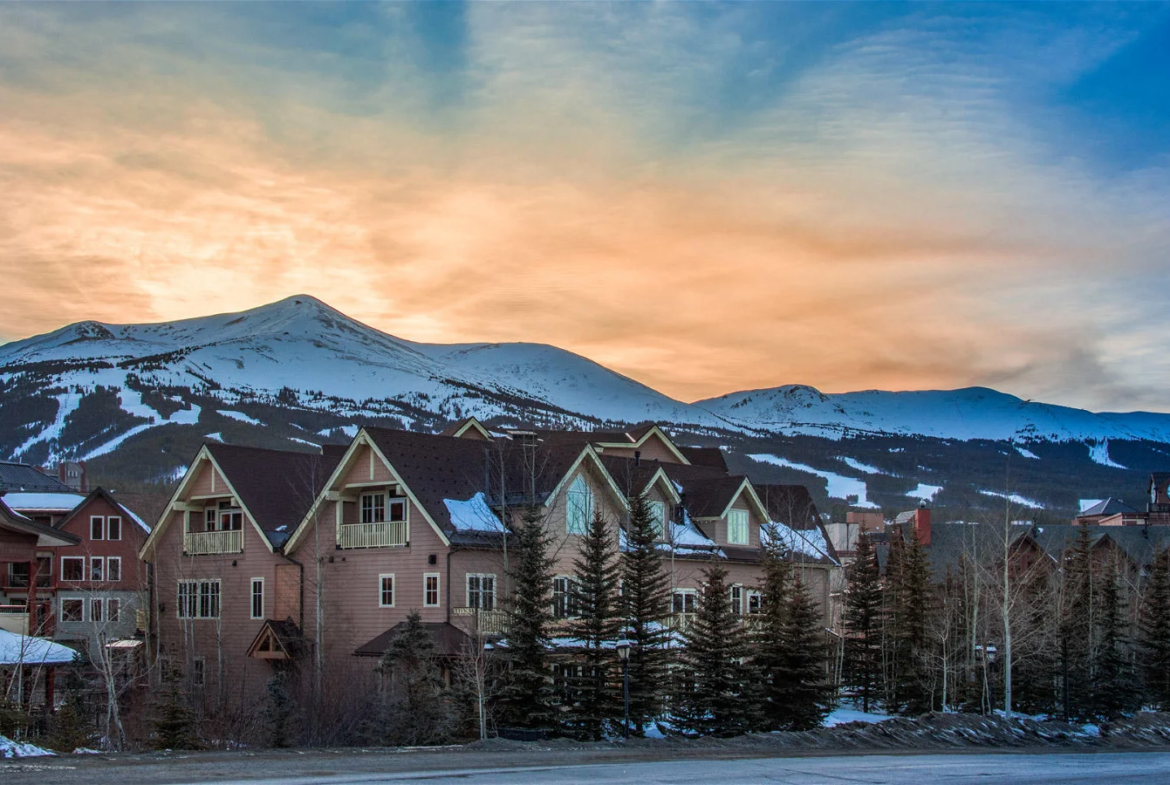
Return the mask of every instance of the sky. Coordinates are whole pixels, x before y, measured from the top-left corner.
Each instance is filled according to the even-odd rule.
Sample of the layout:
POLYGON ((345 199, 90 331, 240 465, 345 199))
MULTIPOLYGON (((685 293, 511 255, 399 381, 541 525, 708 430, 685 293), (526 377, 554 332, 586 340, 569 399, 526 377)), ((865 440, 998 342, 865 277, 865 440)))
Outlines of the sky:
POLYGON ((88 318, 109 323, 158 321, 240 310, 304 292, 399 338, 425 342, 539 341, 577 352, 684 401, 795 382, 830 392, 989 386, 1028 398, 1101 410, 1170 409, 1170 4, 478 3, 433 3, 0 4, 0 278, 5 282, 0 341, 15 340, 88 318))

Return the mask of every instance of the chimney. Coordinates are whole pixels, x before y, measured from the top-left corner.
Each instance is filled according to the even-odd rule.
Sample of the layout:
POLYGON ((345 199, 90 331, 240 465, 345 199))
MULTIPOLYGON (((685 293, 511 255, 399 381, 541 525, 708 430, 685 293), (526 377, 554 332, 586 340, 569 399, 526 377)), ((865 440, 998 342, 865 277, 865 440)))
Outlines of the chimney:
POLYGON ((915 531, 920 544, 928 548, 931 543, 931 510, 924 505, 916 511, 915 518, 915 531))

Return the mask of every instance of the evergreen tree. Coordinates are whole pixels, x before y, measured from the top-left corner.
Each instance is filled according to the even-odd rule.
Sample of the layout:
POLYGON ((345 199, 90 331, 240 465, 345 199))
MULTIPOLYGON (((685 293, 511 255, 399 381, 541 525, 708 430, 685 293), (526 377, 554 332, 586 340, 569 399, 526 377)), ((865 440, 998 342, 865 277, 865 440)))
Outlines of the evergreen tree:
POLYGON ((659 545, 659 532, 646 499, 640 495, 630 498, 630 516, 625 549, 622 555, 622 606, 626 624, 626 637, 632 644, 629 659, 629 706, 631 733, 641 736, 643 727, 662 714, 662 691, 667 676, 669 631, 667 625, 671 607, 670 578, 665 569, 659 545))
POLYGON ((786 548, 775 534, 774 527, 763 529, 762 546, 762 580, 759 586, 760 596, 760 613, 751 617, 755 627, 749 637, 753 655, 752 662, 762 680, 762 692, 759 705, 761 727, 768 730, 779 730, 788 727, 789 715, 788 694, 790 674, 788 668, 790 654, 786 632, 791 568, 786 548))
POLYGON ((882 692, 882 595, 880 569, 870 538, 862 534, 858 539, 855 561, 848 567, 843 624, 845 637, 844 668, 849 684, 860 692, 863 711, 868 712, 882 692))
POLYGON ((89 713, 85 708, 83 694, 84 685, 77 668, 70 668, 66 671, 64 699, 60 708, 52 715, 49 730, 50 746, 63 753, 70 753, 79 748, 90 748, 93 744, 93 723, 85 721, 89 713))
POLYGON ((284 673, 280 672, 272 676, 267 683, 267 700, 262 713, 262 717, 270 746, 277 748, 290 746, 295 705, 288 690, 284 673))
POLYGON ((896 665, 893 705, 909 714, 920 714, 932 710, 927 663, 930 649, 928 630, 931 601, 931 575, 925 551, 915 531, 911 528, 908 543, 901 551, 897 572, 888 577, 896 584, 895 625, 892 631, 896 665))
POLYGON ((1154 560, 1145 593, 1141 619, 1140 636, 1140 659, 1147 701, 1162 711, 1170 710, 1170 548, 1161 552, 1154 560))
POLYGON ((552 624, 552 573, 555 561, 550 555, 550 535, 544 525, 538 508, 533 506, 527 509, 512 539, 513 559, 509 577, 512 587, 510 622, 507 637, 507 664, 506 681, 499 693, 503 722, 517 727, 536 728, 553 728, 557 719, 548 653, 550 642, 549 630, 552 624))
POLYGON ((798 573, 791 589, 782 634, 784 657, 782 664, 783 679, 771 686, 771 693, 778 709, 781 729, 797 731, 809 730, 821 726, 833 703, 833 687, 827 678, 826 665, 826 650, 821 612, 798 573))
POLYGON ((619 638, 622 623, 619 614, 617 588, 620 569, 614 531, 603 516, 596 513, 581 544, 581 556, 574 561, 575 579, 574 599, 577 617, 570 625, 570 635, 580 642, 581 675, 572 686, 573 701, 568 707, 566 724, 572 734, 585 739, 602 740, 608 723, 621 714, 620 696, 615 669, 613 644, 619 638))
POLYGON ((754 715, 753 694, 755 687, 747 661, 749 651, 739 616, 731 611, 727 581, 727 570, 718 564, 704 570, 704 580, 694 621, 687 634, 683 665, 692 686, 677 697, 672 714, 672 724, 682 732, 703 736, 729 737, 742 734, 752 729, 754 715))
POLYGON ((181 687, 182 676, 177 671, 166 675, 163 686, 156 699, 152 721, 154 728, 154 746, 158 749, 195 749, 199 746, 195 734, 195 716, 188 704, 187 697, 181 687))
POLYGON ((1061 613, 1061 650, 1060 654, 1063 709, 1066 719, 1088 719, 1091 715, 1091 655, 1094 629, 1093 618, 1094 607, 1092 545, 1088 525, 1081 525, 1074 545, 1065 557, 1063 576, 1061 613))
POLYGON ((1125 604, 1120 592, 1119 577, 1115 563, 1111 564, 1102 579, 1100 588, 1101 602, 1098 643, 1093 672, 1092 688, 1093 692, 1093 715, 1104 719, 1115 720, 1124 712, 1135 708, 1139 695, 1131 661, 1125 604))
POLYGON ((1026 630, 1029 634, 1018 636, 1015 648, 1016 665, 1014 669, 1013 696, 1015 707, 1026 714, 1055 714, 1060 704, 1058 691, 1055 686, 1059 683, 1059 623, 1052 611, 1056 606, 1051 579, 1041 571, 1036 571, 1021 587, 1023 608, 1021 630, 1026 630))
POLYGON ((454 725, 454 713, 444 689, 441 671, 436 661, 433 638, 422 622, 418 611, 411 611, 399 633, 393 638, 380 660, 378 668, 388 684, 376 734, 381 742, 392 745, 418 745, 439 743, 449 737, 454 725))

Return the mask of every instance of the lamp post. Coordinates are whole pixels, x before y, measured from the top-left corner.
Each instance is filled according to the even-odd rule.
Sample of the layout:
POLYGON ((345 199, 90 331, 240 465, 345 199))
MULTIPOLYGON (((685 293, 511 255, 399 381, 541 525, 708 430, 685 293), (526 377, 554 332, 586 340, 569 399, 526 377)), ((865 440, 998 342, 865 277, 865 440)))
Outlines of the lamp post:
POLYGON ((629 658, 632 642, 625 639, 616 642, 615 647, 619 659, 622 663, 623 671, 624 720, 624 731, 623 736, 627 741, 629 737, 629 674, 628 670, 629 662, 629 658))

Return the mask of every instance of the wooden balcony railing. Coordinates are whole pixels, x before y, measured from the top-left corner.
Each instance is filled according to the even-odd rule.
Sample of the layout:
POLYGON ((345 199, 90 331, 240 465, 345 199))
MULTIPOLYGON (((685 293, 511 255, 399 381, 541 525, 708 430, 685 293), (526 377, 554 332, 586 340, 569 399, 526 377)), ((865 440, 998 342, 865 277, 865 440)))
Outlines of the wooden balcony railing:
POLYGON ((201 532, 186 532, 184 539, 184 552, 189 555, 205 555, 239 553, 243 551, 244 538, 242 530, 227 530, 225 531, 201 532))
POLYGON ((473 607, 452 608, 452 614, 456 616, 471 617, 475 628, 484 634, 493 635, 506 634, 508 627, 508 615, 506 611, 494 609, 490 610, 473 607))
POLYGON ((390 522, 343 524, 338 527, 337 543, 340 548, 349 549, 384 547, 402 547, 407 545, 407 525, 405 521, 390 522))

